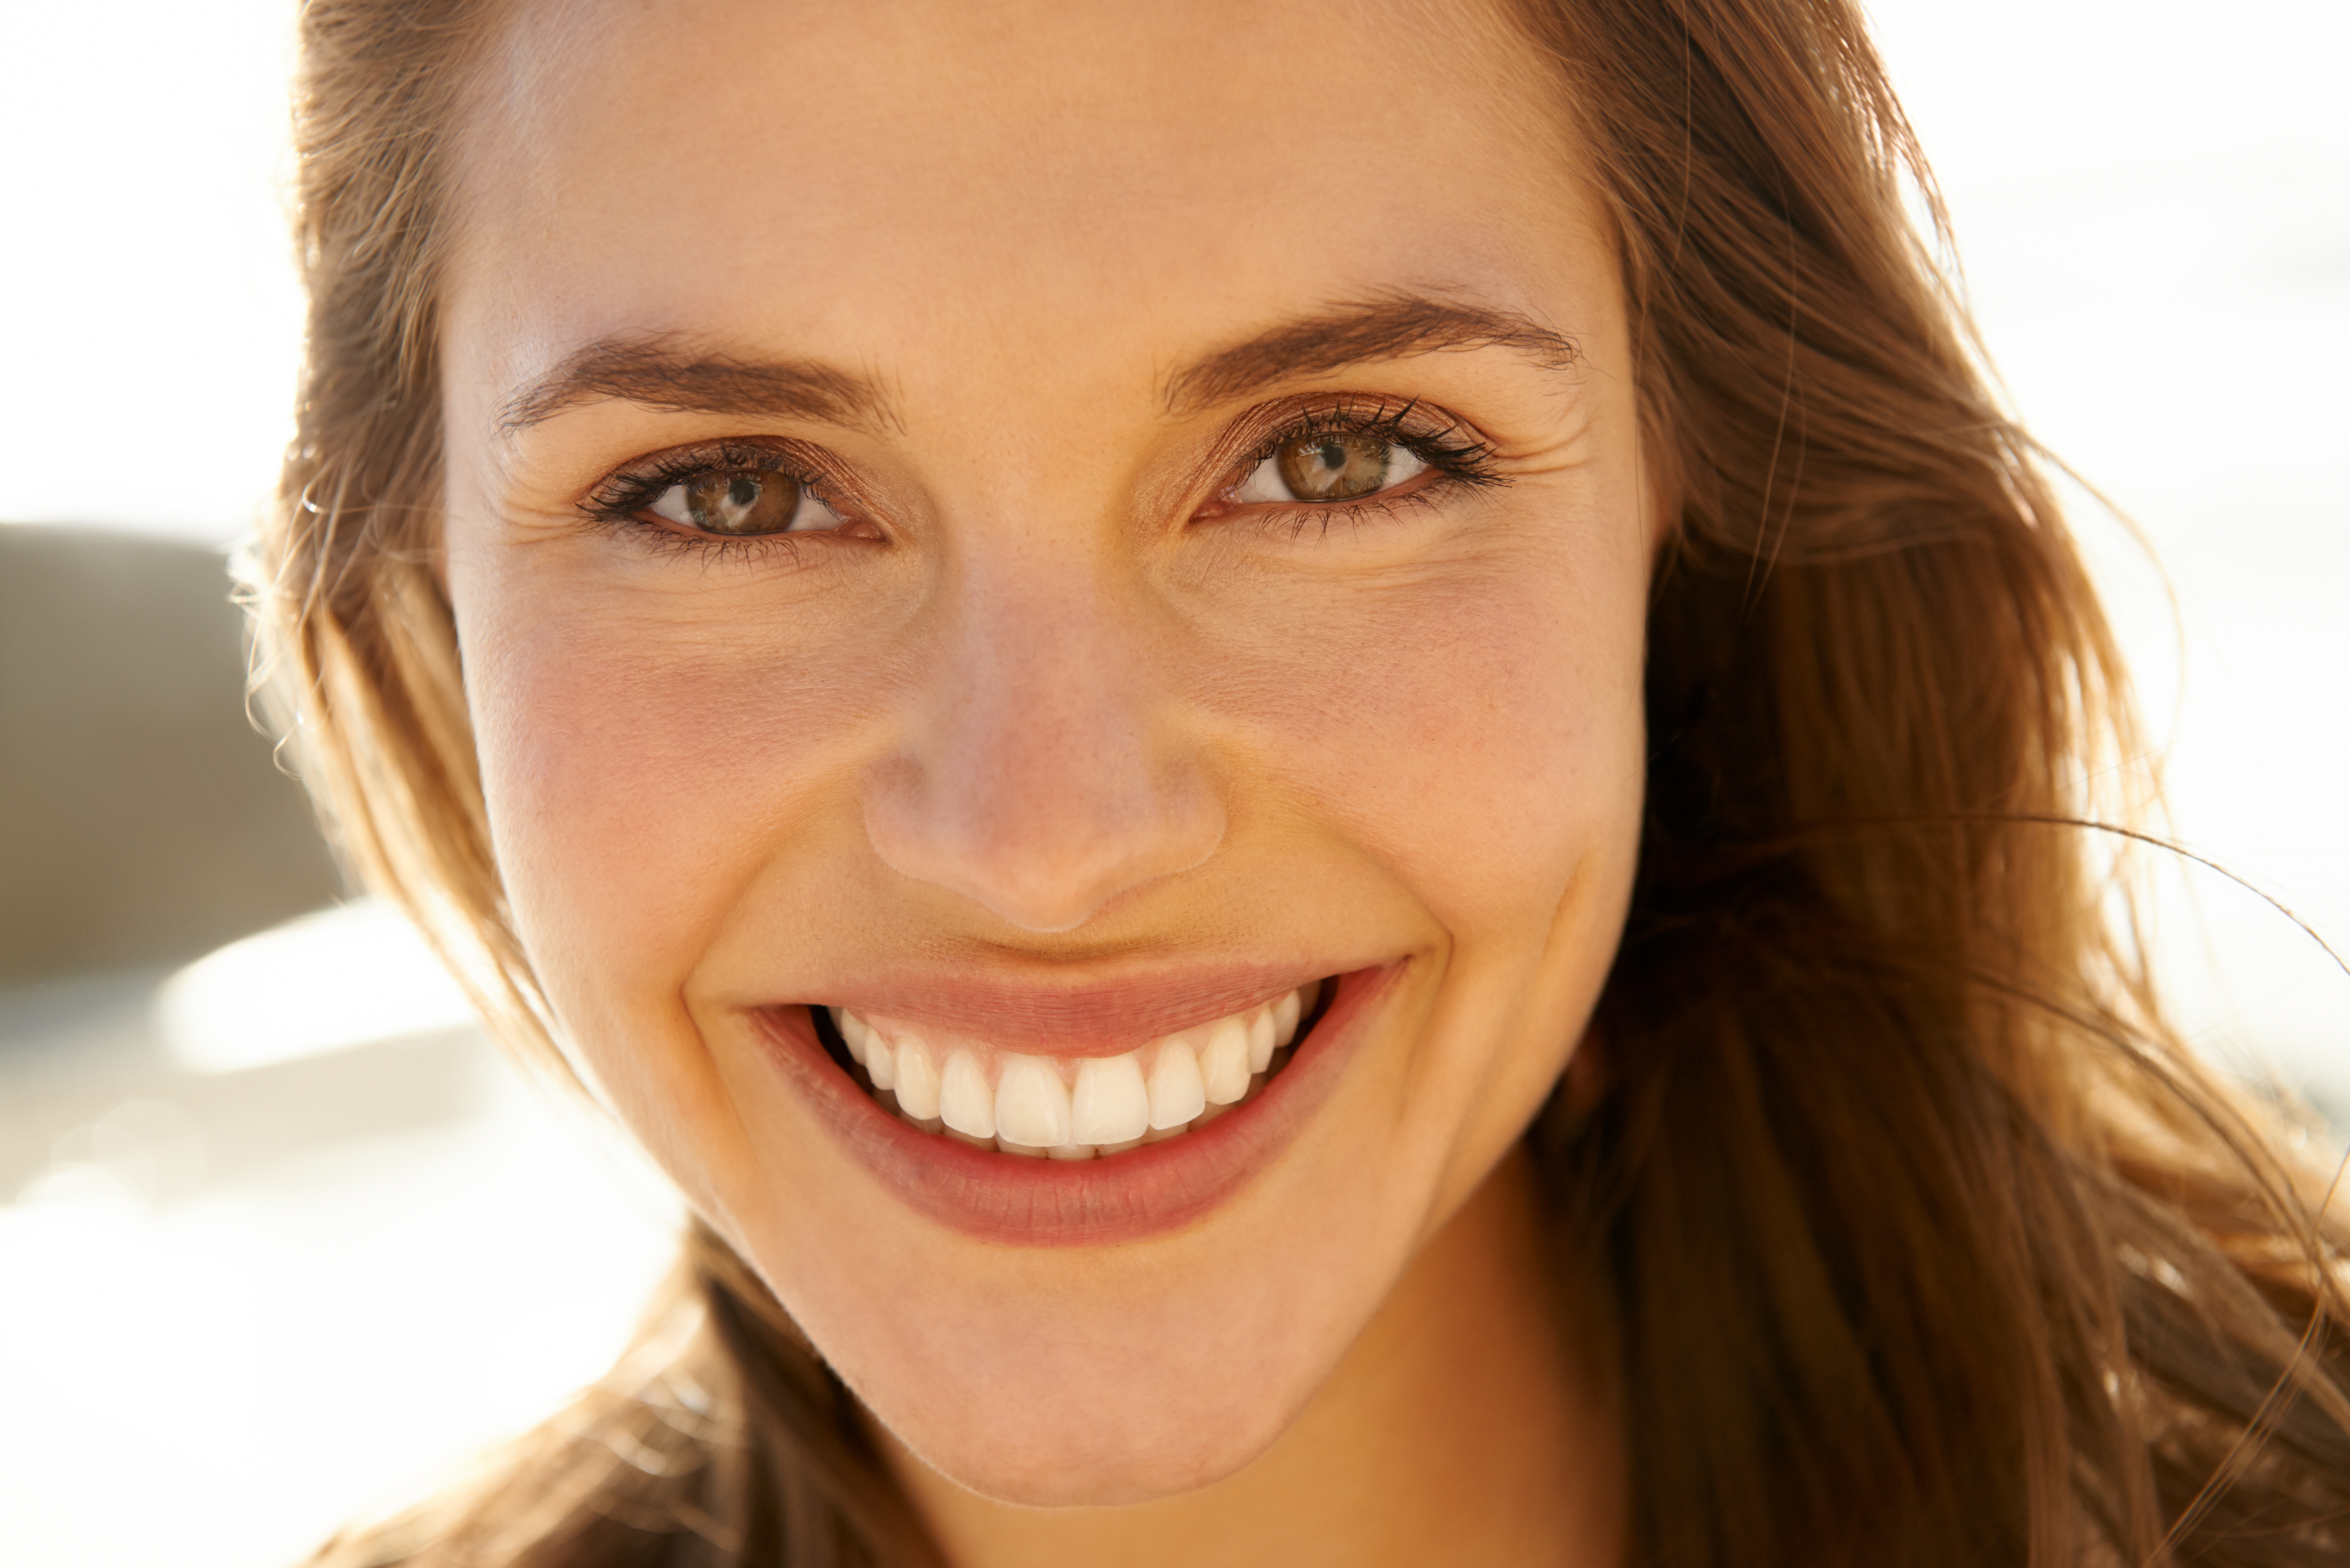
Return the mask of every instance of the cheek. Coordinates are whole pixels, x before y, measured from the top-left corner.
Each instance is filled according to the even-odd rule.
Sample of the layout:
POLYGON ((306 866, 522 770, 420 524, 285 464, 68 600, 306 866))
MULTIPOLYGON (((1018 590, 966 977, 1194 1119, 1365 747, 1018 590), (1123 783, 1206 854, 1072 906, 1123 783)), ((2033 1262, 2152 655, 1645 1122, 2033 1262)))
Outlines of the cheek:
POLYGON ((669 618, 596 593, 488 580, 461 597, 460 624, 494 843, 516 919, 552 1000, 577 1024, 581 1008, 608 1011, 675 1004, 684 979, 718 933, 744 886, 816 823, 843 737, 858 723, 842 688, 790 650, 749 647, 718 629, 742 624, 732 615, 669 618))
POLYGON ((1481 573, 1325 622, 1315 637, 1283 650, 1253 690, 1245 722, 1262 732, 1280 774, 1311 802, 1305 808, 1373 853, 1456 938, 1550 917, 1576 870, 1595 858, 1628 861, 1637 836, 1642 783, 1642 578, 1637 563, 1607 563, 1575 570, 1481 573))

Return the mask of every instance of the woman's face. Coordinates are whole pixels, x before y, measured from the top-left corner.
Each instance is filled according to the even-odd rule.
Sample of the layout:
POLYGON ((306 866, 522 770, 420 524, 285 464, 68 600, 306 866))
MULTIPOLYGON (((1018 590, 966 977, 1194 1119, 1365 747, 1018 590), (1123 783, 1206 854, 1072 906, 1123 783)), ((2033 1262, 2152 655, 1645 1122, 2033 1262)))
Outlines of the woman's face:
POLYGON ((1520 1136, 1577 1040, 1614 950, 1631 879, 1642 789, 1642 611, 1658 508, 1642 478, 1623 298, 1555 88, 1499 22, 1395 0, 1345 5, 707 2, 525 6, 471 129, 446 310, 447 561, 497 859, 533 962, 575 1058, 882 1421, 935 1468, 991 1496, 1040 1503, 1137 1500, 1194 1488, 1243 1466, 1296 1416, 1415 1254, 1520 1136))

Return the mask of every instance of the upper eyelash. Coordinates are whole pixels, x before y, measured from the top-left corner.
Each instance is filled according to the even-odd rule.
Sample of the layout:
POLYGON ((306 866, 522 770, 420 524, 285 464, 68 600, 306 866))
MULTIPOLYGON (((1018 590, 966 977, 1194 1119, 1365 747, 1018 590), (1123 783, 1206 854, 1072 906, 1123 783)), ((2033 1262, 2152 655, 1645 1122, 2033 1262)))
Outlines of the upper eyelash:
MULTIPOLYGON (((1248 462, 1250 469, 1272 458, 1282 447, 1315 435, 1340 434, 1367 437, 1406 448, 1450 480, 1474 485, 1500 485, 1509 481, 1494 468, 1494 446, 1459 420, 1446 414, 1438 429, 1414 428, 1424 406, 1416 399, 1399 402, 1383 400, 1367 404, 1337 403, 1307 410, 1284 422, 1260 441, 1248 462)), ((1289 504, 1326 513, 1378 504, 1365 498, 1350 503, 1294 503, 1289 504)))
MULTIPOLYGON (((656 454, 599 482, 577 505, 590 520, 605 524, 629 524, 671 487, 716 471, 754 470, 784 475, 824 500, 821 480, 793 462, 787 453, 770 446, 729 441, 656 454)), ((664 543, 675 541, 693 547, 704 543, 704 536, 678 535, 661 529, 664 543)), ((785 537, 766 535, 729 538, 709 535, 708 543, 742 544, 785 537)))

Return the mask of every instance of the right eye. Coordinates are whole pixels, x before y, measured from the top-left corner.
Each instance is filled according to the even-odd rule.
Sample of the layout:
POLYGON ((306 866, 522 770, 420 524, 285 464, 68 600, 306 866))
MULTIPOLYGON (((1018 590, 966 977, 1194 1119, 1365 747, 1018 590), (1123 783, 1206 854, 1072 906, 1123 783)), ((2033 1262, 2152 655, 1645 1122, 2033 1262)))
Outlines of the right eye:
POLYGON ((771 470, 734 468, 712 471, 668 486, 653 497, 645 509, 654 516, 696 532, 724 537, 743 537, 833 529, 843 521, 805 484, 790 475, 771 470))
POLYGON ((1376 434, 1334 431, 1297 436, 1274 448, 1231 493, 1232 501, 1256 504, 1334 503, 1367 498, 1414 478, 1430 465, 1404 445, 1376 434))

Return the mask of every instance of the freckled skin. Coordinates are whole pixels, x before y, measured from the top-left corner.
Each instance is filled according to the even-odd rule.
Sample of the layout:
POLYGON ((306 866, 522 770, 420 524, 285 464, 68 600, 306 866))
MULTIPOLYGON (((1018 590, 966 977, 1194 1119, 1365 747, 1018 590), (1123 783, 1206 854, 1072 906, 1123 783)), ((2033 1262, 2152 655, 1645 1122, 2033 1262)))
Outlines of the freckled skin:
POLYGON ((762 1273, 891 1435, 910 1488, 966 1561, 1054 1561, 1063 1526, 1201 1543, 1276 1513, 1380 1527, 1334 1561, 1517 1560, 1567 1537, 1606 1560, 1612 1516, 1606 1455, 1605 1414, 1555 1354, 1508 1152, 1568 1058, 1611 960, 1631 879, 1640 805, 1642 614, 1659 507, 1642 481, 1623 301, 1601 222, 1556 109, 1500 26, 1453 19, 1426 47, 1416 5, 1147 6, 929 0, 834 5, 524 5, 471 140, 443 334, 448 467, 446 555, 496 849, 516 919, 567 1040, 614 1108, 762 1273), (1219 1210, 1180 1231, 1116 1249, 1018 1249, 962 1238, 911 1212, 843 1159, 759 1049, 746 1008, 811 1000, 877 952, 1031 971, 1201 957, 1407 966, 1312 1126, 1219 1210), (1230 430, 1274 400, 1330 394, 1440 409, 1483 434, 1502 484, 1437 489, 1340 521, 1230 507, 1230 430), (862 530, 699 555, 579 520, 580 496, 648 453, 736 436, 821 447, 862 530), (863 427, 591 401, 508 436, 497 418, 515 389, 599 337, 660 335, 843 367, 886 389, 892 417, 863 427), (1297 317, 1406 292, 1520 312, 1575 340, 1565 370, 1502 346, 1395 356, 1171 413, 1169 370, 1297 317), (1066 1516, 1003 1511, 937 1479, 1009 1503, 1097 1505, 1066 1516), (1335 1420, 1367 1398, 1388 1417, 1335 1420))

